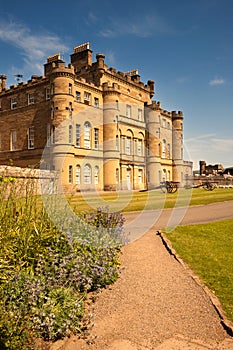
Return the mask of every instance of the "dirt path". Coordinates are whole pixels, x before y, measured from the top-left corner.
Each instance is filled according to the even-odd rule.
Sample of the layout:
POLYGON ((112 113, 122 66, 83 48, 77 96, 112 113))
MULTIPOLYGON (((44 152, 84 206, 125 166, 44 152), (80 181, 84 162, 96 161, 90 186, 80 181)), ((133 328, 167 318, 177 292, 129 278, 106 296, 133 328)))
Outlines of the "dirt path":
POLYGON ((112 287, 103 291, 100 295, 95 305, 94 326, 91 333, 96 338, 93 344, 88 345, 74 337, 64 342, 59 342, 54 345, 51 350, 180 350, 201 350, 205 349, 218 350, 233 350, 233 339, 228 336, 221 325, 220 320, 207 295, 191 276, 166 250, 159 236, 156 235, 156 226, 141 237, 123 248, 122 259, 123 270, 120 278, 112 287))

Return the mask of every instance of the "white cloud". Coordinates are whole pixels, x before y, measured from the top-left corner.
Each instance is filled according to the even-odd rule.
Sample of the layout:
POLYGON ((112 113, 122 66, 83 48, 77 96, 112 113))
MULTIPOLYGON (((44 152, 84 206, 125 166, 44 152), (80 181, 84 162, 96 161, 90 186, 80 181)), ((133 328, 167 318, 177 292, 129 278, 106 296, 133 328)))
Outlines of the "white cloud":
POLYGON ((42 72, 42 67, 45 60, 47 56, 66 51, 67 47, 62 43, 60 38, 50 33, 36 34, 31 32, 31 30, 27 26, 12 21, 6 22, 0 21, 0 40, 9 44, 17 48, 21 51, 25 65, 24 69, 28 71, 32 70, 32 74, 36 72, 34 70, 42 72))
POLYGON ((210 79, 209 84, 210 86, 214 86, 223 85, 225 84, 225 80, 222 78, 216 78, 211 80, 210 79))
POLYGON ((124 35, 131 35, 142 38, 149 37, 154 35, 163 34, 173 34, 176 32, 174 28, 172 28, 170 24, 166 22, 166 20, 158 15, 146 15, 139 18, 135 17, 130 20, 129 18, 113 19, 114 18, 109 19, 109 23, 108 26, 99 31, 99 35, 107 38, 111 38, 124 35))

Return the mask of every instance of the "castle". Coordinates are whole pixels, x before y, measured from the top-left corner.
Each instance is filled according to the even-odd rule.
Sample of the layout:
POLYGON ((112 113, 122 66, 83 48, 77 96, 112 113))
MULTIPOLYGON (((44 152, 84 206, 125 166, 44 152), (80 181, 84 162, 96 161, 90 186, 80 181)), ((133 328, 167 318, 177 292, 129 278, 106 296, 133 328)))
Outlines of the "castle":
POLYGON ((5 74, 0 75, 0 165, 9 164, 10 159, 15 167, 38 167, 60 171, 62 185, 78 190, 141 190, 155 188, 162 180, 175 181, 184 184, 186 176, 192 176, 192 162, 183 161, 183 114, 179 111, 170 112, 162 109, 160 103, 151 100, 154 94, 154 80, 149 80, 146 85, 141 81, 137 70, 120 72, 106 66, 104 53, 97 54, 95 63, 88 43, 75 47, 67 67, 59 54, 48 57, 44 67, 44 76, 33 75, 28 82, 21 82, 7 89, 5 74))

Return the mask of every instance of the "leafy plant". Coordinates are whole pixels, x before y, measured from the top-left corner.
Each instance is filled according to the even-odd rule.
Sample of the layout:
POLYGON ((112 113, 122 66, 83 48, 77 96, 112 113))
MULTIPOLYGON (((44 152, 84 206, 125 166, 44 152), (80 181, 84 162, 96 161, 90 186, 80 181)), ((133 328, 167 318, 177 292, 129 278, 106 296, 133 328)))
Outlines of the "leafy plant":
POLYGON ((51 222, 44 208, 38 204, 38 197, 34 188, 35 184, 32 180, 25 181, 25 186, 18 187, 16 179, 0 181, 0 215, 1 219, 0 230, 0 240, 1 244, 0 257, 0 344, 10 350, 22 349, 23 350, 36 349, 37 340, 54 341, 67 335, 71 332, 75 334, 83 332, 87 327, 83 320, 87 317, 85 309, 85 301, 89 292, 94 291, 114 282, 119 274, 119 260, 120 248, 123 243, 123 217, 119 214, 109 214, 107 210, 99 209, 95 211, 74 219, 67 217, 67 212, 59 213, 60 219, 64 226, 70 228, 70 232, 59 229, 51 222))

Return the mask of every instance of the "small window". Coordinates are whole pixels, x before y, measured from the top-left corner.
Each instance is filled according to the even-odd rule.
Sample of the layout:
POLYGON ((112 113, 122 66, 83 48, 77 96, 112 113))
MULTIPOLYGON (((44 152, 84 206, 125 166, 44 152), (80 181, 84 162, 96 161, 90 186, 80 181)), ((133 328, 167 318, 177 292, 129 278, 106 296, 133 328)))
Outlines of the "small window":
POLYGON ((68 178, 69 184, 72 184, 73 182, 73 169, 72 165, 69 165, 69 169, 68 178))
POLYGON ((119 184, 119 168, 116 168, 116 184, 119 184))
POLYGON ((87 92, 84 92, 84 103, 89 105, 91 101, 91 94, 87 92))
POLYGON ((69 125, 69 144, 72 144, 73 142, 73 130, 72 125, 69 125))
POLYGON ((47 124, 47 146, 49 147, 51 143, 50 136, 51 138, 50 132, 51 134, 51 129, 50 124, 47 124))
POLYGON ((70 118, 72 115, 73 108, 72 103, 73 102, 69 102, 69 108, 68 106, 69 114, 70 118))
POLYGON ((76 165, 76 184, 80 185, 78 184, 80 184, 81 174, 81 170, 80 165, 76 165))
POLYGON ((138 184, 142 184, 143 182, 143 170, 142 169, 138 169, 138 184))
POLYGON ((138 109, 138 120, 141 121, 143 120, 142 115, 142 109, 138 109))
POLYGON ((78 124, 76 124, 76 147, 80 147, 80 125, 78 124))
POLYGON ((162 158, 166 158, 166 141, 164 138, 162 141, 162 158))
POLYGON ((166 127, 166 119, 164 117, 162 120, 162 127, 166 127))
POLYGON ((171 156, 171 148, 169 143, 167 146, 168 157, 170 160, 171 156))
POLYGON ((94 148, 97 149, 99 148, 99 129, 95 128, 94 131, 94 148))
POLYGON ((76 91, 76 96, 75 94, 76 102, 81 102, 81 93, 78 91, 76 91))
POLYGON ((16 130, 11 130, 10 137, 10 149, 11 151, 15 151, 17 148, 17 137, 16 130))
POLYGON ((116 150, 119 151, 119 137, 120 136, 116 135, 116 150))
POLYGON ((94 171, 94 183, 96 186, 99 182, 99 167, 97 166, 95 166, 94 171))
POLYGON ((138 156, 142 156, 142 140, 139 139, 137 143, 137 154, 138 156))
POLYGON ((116 100, 116 109, 119 109, 119 102, 120 101, 116 100))
POLYGON ((70 83, 69 82, 69 86, 68 90, 69 94, 72 94, 72 84, 70 83))
POLYGON ((17 108, 17 98, 11 98, 11 109, 13 109, 17 108))
POLYGON ((99 98, 95 97, 94 100, 94 107, 98 108, 99 106, 99 98))
POLYGON ((50 100, 51 95, 50 91, 51 93, 50 87, 47 87, 45 91, 45 94, 46 100, 50 100))
POLYGON ((34 104, 34 94, 33 93, 29 93, 28 96, 28 105, 34 104))
POLYGON ((130 105, 126 105, 126 117, 130 118, 131 116, 131 106, 130 105))
POLYGON ((54 83, 51 83, 51 94, 52 96, 55 92, 55 90, 54 83))
POLYGON ((29 129, 28 127, 28 149, 34 149, 34 127, 30 127, 29 129))
POLYGON ((126 138, 125 151, 126 155, 130 155, 131 153, 131 138, 126 138))
POLYGON ((91 148, 91 126, 89 122, 85 122, 84 127, 84 147, 87 148, 91 148))

